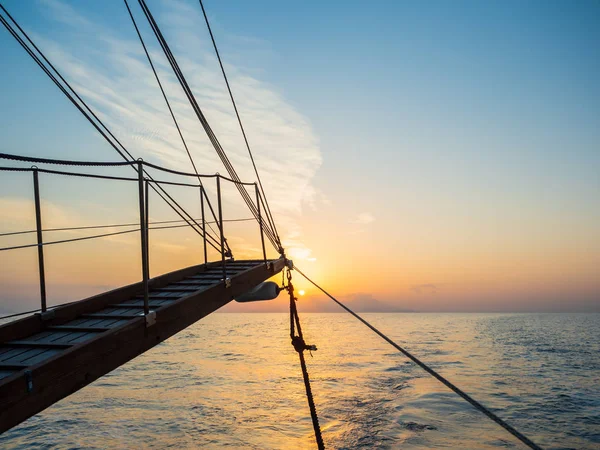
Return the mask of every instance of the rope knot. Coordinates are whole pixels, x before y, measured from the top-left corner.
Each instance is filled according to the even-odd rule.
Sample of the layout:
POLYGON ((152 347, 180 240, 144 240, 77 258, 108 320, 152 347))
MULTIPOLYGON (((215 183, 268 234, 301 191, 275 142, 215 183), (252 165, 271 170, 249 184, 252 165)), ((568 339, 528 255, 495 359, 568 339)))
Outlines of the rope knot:
POLYGON ((316 345, 312 345, 306 344, 303 338, 299 336, 294 336, 291 342, 294 348, 298 353, 302 353, 305 350, 314 351, 318 350, 317 349, 316 345))

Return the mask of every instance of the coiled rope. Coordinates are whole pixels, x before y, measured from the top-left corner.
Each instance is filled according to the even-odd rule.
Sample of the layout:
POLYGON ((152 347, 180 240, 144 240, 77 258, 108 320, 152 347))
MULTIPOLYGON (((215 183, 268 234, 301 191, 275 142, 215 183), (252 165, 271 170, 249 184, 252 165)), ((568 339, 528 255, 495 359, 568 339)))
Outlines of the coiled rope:
POLYGON ((478 410, 503 428, 531 449, 538 450, 543 450, 536 444, 527 437, 518 431, 491 411, 437 372, 426 364, 396 343, 352 310, 335 298, 307 276, 298 268, 294 267, 295 270, 313 285, 341 307, 365 325, 400 352, 428 373, 465 400, 478 410))

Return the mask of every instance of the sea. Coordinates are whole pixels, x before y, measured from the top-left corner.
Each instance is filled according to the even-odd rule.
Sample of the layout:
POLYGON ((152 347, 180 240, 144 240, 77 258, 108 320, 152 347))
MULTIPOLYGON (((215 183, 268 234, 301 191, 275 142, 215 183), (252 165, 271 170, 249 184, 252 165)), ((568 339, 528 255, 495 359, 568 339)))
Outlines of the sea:
MULTIPOLYGON (((289 315, 279 313, 259 314, 216 313, 0 436, 0 448, 80 449, 191 448, 270 449, 311 449, 316 447, 298 357, 289 339, 289 315)), ((474 397, 544 449, 600 449, 600 314, 478 314, 364 313, 364 317, 383 332, 474 397)), ((300 314, 306 341, 319 349, 305 356, 326 448, 334 449, 517 449, 526 447, 410 361, 351 316, 344 313, 300 314)))

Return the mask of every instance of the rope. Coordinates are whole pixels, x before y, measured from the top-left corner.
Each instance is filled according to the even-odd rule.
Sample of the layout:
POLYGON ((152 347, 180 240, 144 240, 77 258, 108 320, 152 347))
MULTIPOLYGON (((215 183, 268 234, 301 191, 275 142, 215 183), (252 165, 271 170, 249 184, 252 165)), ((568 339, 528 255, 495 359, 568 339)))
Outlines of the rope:
MULTIPOLYGON (((121 231, 82 237, 46 242, 39 244, 38 243, 32 244, 26 244, 17 246, 7 247, 0 248, 0 251, 4 251, 36 247, 58 244, 87 240, 98 238, 125 234, 140 231, 140 227, 139 228, 121 231)), ((164 226, 148 228, 150 230, 171 229, 188 227, 187 223, 186 225, 180 225, 164 226)), ((210 240, 206 242, 210 244, 210 240)))
POLYGON ((124 0, 124 2, 136 32, 144 51, 152 71, 165 101, 181 140, 196 174, 199 174, 188 147, 173 111, 169 101, 148 51, 128 3, 127 0, 124 0))
MULTIPOLYGON (((214 236, 207 232, 205 235, 194 227, 191 222, 197 224, 198 219, 194 219, 180 206, 174 200, 163 188, 162 191, 169 199, 173 200, 175 205, 170 204, 169 202, 161 192, 153 188, 158 195, 181 217, 183 221, 201 236, 206 237, 208 242, 216 251, 220 252, 218 246, 220 245, 218 241, 214 236), (183 212, 188 215, 188 218, 184 217, 183 212), (176 209, 180 208, 183 213, 176 209)), ((71 172, 42 169, 36 167, 26 168, 0 167, 0 171, 17 171, 21 172, 25 171, 29 172, 36 171, 43 173, 55 174, 88 178, 102 179, 139 182, 139 179, 135 178, 117 177, 113 176, 71 172)), ((199 187, 201 186, 195 185, 157 180, 152 179, 152 183, 158 185, 162 183, 173 185, 193 187, 199 187)), ((30 162, 47 162, 45 161, 37 161, 39 158, 25 157, 30 162)), ((216 219, 215 222, 206 222, 209 223, 216 223, 216 219)), ((49 161, 58 161, 56 160, 46 160, 49 161)))
POLYGON ((481 404, 426 364, 396 343, 349 308, 335 298, 312 280, 296 267, 293 268, 308 281, 341 307, 365 325, 400 352, 407 357, 424 370, 469 403, 479 411, 495 422, 530 448, 536 450, 542 450, 539 446, 532 441, 503 420, 490 410, 481 404))
POLYGON ((304 340, 296 304, 297 299, 294 295, 294 288, 291 280, 292 276, 290 270, 287 270, 287 278, 288 282, 287 287, 290 297, 290 332, 291 342, 299 357, 308 402, 316 441, 318 449, 322 450, 325 448, 315 405, 304 355, 304 350, 314 351, 318 350, 316 346, 306 344, 304 340))
POLYGON ((257 178, 261 193, 265 200, 266 206, 267 218, 273 228, 276 237, 279 242, 280 240, 270 208, 266 196, 258 170, 241 120, 237 107, 220 55, 202 0, 199 1, 211 39, 230 97, 248 152, 257 178))
POLYGON ((111 166, 127 166, 138 164, 132 161, 114 162, 83 161, 66 160, 24 156, 4 153, 0 153, 0 159, 14 160, 23 162, 40 163, 77 166, 102 166, 106 167, 111 166))
MULTIPOLYGON (((193 184, 160 180, 153 179, 144 169, 144 171, 148 176, 147 181, 152 180, 151 187, 192 229, 202 236, 205 236, 195 228, 191 223, 198 225, 197 221, 202 219, 194 219, 159 185, 163 184, 188 187, 202 188, 202 182, 199 185, 193 184), (161 190, 175 205, 170 204, 168 199, 152 185, 157 185, 161 190), (183 213, 187 214, 188 218, 184 217, 183 213), (178 207, 182 212, 178 211, 178 207)), ((52 164, 85 166, 89 165, 96 166, 131 165, 135 163, 123 162, 88 162, 68 160, 62 160, 32 157, 0 153, 0 159, 16 160, 25 162, 46 163, 52 164)), ((45 173, 79 177, 100 179, 139 182, 138 178, 119 177, 114 176, 41 169, 36 167, 24 168, 0 166, 0 171, 7 171, 26 172, 37 171, 41 173, 45 173)), ((218 174, 210 175, 198 175, 177 171, 153 164, 142 161, 140 161, 142 165, 150 167, 177 175, 212 178, 221 178, 233 183, 249 185, 254 185, 254 183, 244 183, 229 179, 218 174)), ((210 224, 219 224, 205 188, 201 189, 201 195, 206 199, 211 212, 215 220, 212 222, 206 222, 212 232, 216 234, 210 224)), ((208 242, 216 250, 220 253, 218 239, 206 231, 206 238, 212 239, 213 243, 208 242)), ((226 249, 226 255, 233 255, 225 237, 224 241, 226 249)))
MULTIPOLYGON (((217 238, 213 237, 210 233, 204 233, 197 222, 197 221, 192 218, 193 217, 175 201, 170 194, 163 189, 157 190, 152 184, 150 185, 158 196, 164 201, 171 206, 174 211, 199 235, 203 237, 209 237, 216 242, 218 242, 217 238), (176 207, 170 204, 167 198, 172 201, 176 207), (178 207, 181 211, 177 210, 178 207)), ((221 253, 220 249, 216 247, 207 239, 207 242, 217 250, 217 252, 221 253)), ((160 184, 156 186, 160 188, 160 184)))
POLYGON ((48 169, 43 169, 35 167, 27 168, 0 166, 0 171, 10 171, 27 172, 31 172, 36 171, 40 173, 44 173, 78 177, 87 178, 104 179, 108 180, 129 181, 140 181, 136 178, 122 177, 103 175, 84 173, 76 172, 60 171, 48 169))
MULTIPOLYGON (((215 150, 232 179, 239 181, 240 180, 234 168, 208 122, 196 100, 194 95, 173 54, 160 29, 148 7, 145 0, 138 0, 141 7, 151 27, 185 94, 193 110, 204 129, 215 150)), ((255 218, 260 222, 257 208, 245 188, 239 184, 235 184, 243 199, 255 218)), ((272 229, 270 228, 268 223, 264 223, 263 227, 265 234, 273 245, 279 251, 282 249, 272 229)))
MULTIPOLYGON (((68 160, 54 159, 26 156, 4 153, 0 153, 0 159, 12 160, 24 162, 73 166, 134 166, 138 164, 138 161, 108 162, 88 161, 68 160)), ((176 175, 188 177, 213 178, 220 178, 234 184, 249 186, 253 186, 254 182, 247 182, 237 181, 218 173, 212 174, 202 174, 179 171, 145 161, 140 161, 143 166, 151 168, 176 175)), ((16 168, 6 167, 5 170, 34 170, 29 168, 20 169, 16 168)), ((169 182, 157 180, 150 178, 153 182, 160 183, 169 183, 169 182)), ((199 187, 200 185, 190 185, 189 186, 199 187)), ((133 180, 139 180, 136 178, 127 178, 133 180)))
POLYGON ((244 182, 237 180, 232 179, 222 175, 218 173, 212 174, 196 174, 187 172, 179 171, 172 169, 166 168, 152 163, 146 162, 142 162, 145 166, 149 167, 169 173, 177 175, 190 177, 213 178, 217 178, 217 177, 230 182, 237 185, 242 185, 251 186, 255 184, 251 182, 244 182))
MULTIPOLYGON (((128 223, 124 224, 117 224, 101 225, 85 226, 71 227, 55 228, 43 229, 42 232, 71 231, 91 229, 114 228, 133 226, 139 225, 139 223, 128 223)), ((22 231, 0 233, 0 237, 36 233, 38 230, 26 230, 22 231)), ((149 225, 153 225, 173 223, 180 223, 184 220, 171 220, 167 221, 161 221, 149 222, 149 225)), ((233 222, 254 221, 254 218, 241 218, 237 219, 224 219, 224 222, 233 222)), ((207 223, 217 223, 213 221, 207 223)), ((198 221, 202 219, 194 219, 198 221)))
MULTIPOLYGON (((1 3, 0 8, 14 24, 27 41, 26 43, 5 18, 0 13, 0 21, 9 32, 34 61, 90 123, 125 161, 132 163, 135 158, 131 154, 100 119, 55 67, 10 14, 1 3), (32 48, 36 50, 44 62, 34 53, 32 48), (50 71, 50 67, 55 72, 56 76, 50 71), (64 85, 58 80, 60 79, 64 85), (32 46, 30 47, 27 42, 32 46)), ((149 186, 198 234, 203 237, 210 234, 202 232, 201 226, 195 221, 191 220, 191 215, 159 184, 149 186)), ((144 172, 151 180, 152 178, 144 169, 144 172)))
MULTIPOLYGON (((239 181, 239 178, 215 135, 202 112, 178 64, 158 26, 144 0, 138 0, 141 7, 145 14, 147 19, 150 24, 159 43, 173 70, 197 117, 201 123, 208 137, 227 170, 234 180, 239 181)), ((242 197, 253 214, 258 221, 258 214, 246 190, 240 185, 236 185, 242 197)), ((274 236, 269 228, 265 225, 265 233, 274 246, 277 248, 274 236)))
MULTIPOLYGON (((163 87, 150 55, 145 44, 127 0, 124 0, 124 2, 136 32, 144 51, 148 61, 169 111, 189 159, 200 184, 202 187, 202 181, 188 147, 166 94, 163 87)), ((217 217, 210 201, 203 188, 201 195, 205 196, 207 203, 215 221, 217 221, 217 217)), ((209 223, 208 225, 211 231, 216 234, 216 232, 209 223)), ((226 240, 225 243, 229 252, 232 253, 226 240)))

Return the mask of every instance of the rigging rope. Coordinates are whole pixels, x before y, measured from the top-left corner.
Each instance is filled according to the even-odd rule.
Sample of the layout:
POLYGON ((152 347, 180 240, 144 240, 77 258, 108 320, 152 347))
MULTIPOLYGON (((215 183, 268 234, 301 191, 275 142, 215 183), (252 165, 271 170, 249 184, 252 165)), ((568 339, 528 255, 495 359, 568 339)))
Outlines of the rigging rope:
POLYGON ((304 355, 304 350, 314 351, 318 350, 316 346, 306 344, 304 340, 296 304, 297 299, 294 294, 294 288, 292 282, 292 275, 289 269, 287 271, 287 284, 286 288, 290 297, 290 335, 292 345, 299 356, 302 373, 314 431, 317 444, 319 450, 323 450, 325 448, 315 405, 304 355))
POLYGON ((204 17, 213 45, 229 94, 247 149, 254 169, 263 198, 266 205, 267 218, 269 221, 279 242, 280 240, 266 195, 262 183, 245 131, 237 107, 220 55, 202 0, 199 1, 204 17))
MULTIPOLYGON (((55 159, 35 157, 3 153, 0 153, 0 159, 4 159, 25 162, 40 163, 73 166, 136 166, 139 162, 144 166, 159 170, 171 174, 196 178, 219 178, 235 184, 250 186, 254 186, 255 182, 243 182, 234 180, 218 173, 212 174, 198 174, 176 170, 165 167, 145 161, 141 160, 118 162, 105 162, 91 161, 69 160, 55 159)), ((167 183, 169 182, 157 180, 150 178, 152 182, 161 183, 167 183)), ((13 168, 16 170, 32 170, 28 168, 23 169, 13 168)), ((131 180, 138 181, 138 178, 131 178, 131 180)), ((191 185, 187 185, 200 187, 200 185, 191 185)), ((6 171, 12 168, 5 168, 6 171)))
MULTIPOLYGON (((206 200, 214 220, 217 221, 217 218, 215 212, 208 196, 203 188, 202 181, 181 130, 161 82, 150 55, 145 44, 127 0, 124 0, 124 2, 136 32, 158 85, 169 111, 182 142, 201 187, 201 195, 204 196, 206 200)), ((224 238, 225 246, 230 254, 232 253, 226 238, 224 238)), ((213 233, 217 234, 210 224, 207 224, 213 233)))
POLYGON ((539 446, 499 417, 493 412, 474 399, 440 374, 392 340, 352 310, 335 298, 307 276, 299 269, 294 266, 294 269, 308 281, 341 307, 365 325, 375 333, 416 364, 447 387, 465 400, 478 410, 503 428, 530 448, 536 450, 543 450, 539 446))
POLYGON ((102 179, 108 180, 127 181, 134 181, 139 182, 138 178, 122 177, 112 176, 92 174, 88 173, 82 173, 45 169, 34 167, 14 167, 0 166, 0 171, 27 172, 31 172, 36 171, 39 173, 44 173, 61 175, 68 176, 87 178, 102 179))
MULTIPOLYGON (((192 91, 159 27, 148 7, 145 0, 138 0, 141 7, 156 37, 180 84, 193 110, 204 129, 215 150, 232 179, 240 181, 238 175, 213 131, 196 100, 192 91)), ((246 190, 242 185, 236 184, 237 188, 249 209, 258 221, 261 221, 257 208, 246 190)), ((268 223, 264 223, 263 227, 266 235, 274 247, 281 253, 283 250, 274 232, 270 227, 268 223)))
POLYGON ((15 161, 62 165, 69 166, 97 166, 101 167, 124 166, 130 166, 138 163, 131 161, 116 162, 94 161, 81 161, 71 160, 55 159, 36 157, 30 157, 22 155, 18 155, 5 153, 0 153, 0 159, 13 160, 15 161))
MULTIPOLYGON (((138 226, 140 223, 125 223, 123 224, 115 224, 101 225, 85 226, 69 227, 55 228, 41 229, 42 232, 74 231, 91 229, 112 228, 128 227, 133 226, 138 226)), ((19 231, 0 233, 0 237, 37 233, 37 230, 25 230, 23 231, 19 231)), ((160 221, 148 222, 148 225, 166 224, 173 223, 180 223, 184 220, 170 220, 166 221, 160 221)), ((224 222, 231 222, 254 221, 254 218, 241 218, 237 219, 224 219, 224 222)), ((206 222, 209 223, 217 223, 215 222, 206 222)), ((194 219, 198 221, 202 219, 194 219)))
MULTIPOLYGON (((0 14, 0 21, 9 32, 28 54, 61 91, 124 160, 130 163, 134 162, 135 158, 131 154, 100 119, 54 66, 20 26, 0 2, 0 8, 17 28, 27 41, 26 43, 8 21, 0 14), (32 48, 40 55, 44 62, 35 54, 32 48), (55 77, 50 69, 57 75, 55 77), (27 43, 31 44, 31 48, 27 43), (58 80, 60 79, 64 85, 58 80)), ((205 235, 202 231, 201 226, 195 221, 193 221, 191 216, 161 185, 151 185, 151 187, 195 232, 201 236, 205 235)), ((144 173, 152 180, 152 176, 144 170, 144 173)))
MULTIPOLYGON (((144 0, 139 0, 140 5, 159 43, 177 78, 193 109, 204 128, 215 149, 231 176, 235 179, 239 180, 231 164, 225 155, 223 150, 208 123, 196 101, 194 96, 178 64, 158 26, 144 0)), ((245 190, 238 185, 238 189, 256 218, 256 213, 251 204, 248 204, 249 196, 245 190)))
MULTIPOLYGON (((78 109, 105 139, 127 162, 123 163, 99 163, 86 165, 131 165, 135 163, 132 155, 97 116, 38 48, 1 3, 1 8, 45 62, 64 84, 64 87, 12 27, 5 18, 0 15, 0 21, 21 46, 63 93, 78 109)), ((257 211, 258 201, 256 206, 241 182, 234 168, 200 108, 178 64, 144 0, 138 0, 157 38, 183 89, 214 147, 243 198, 256 219, 260 221, 257 211)), ((352 315, 413 362, 529 447, 536 450, 540 450, 540 447, 473 398, 388 337, 356 313, 339 301, 308 277, 300 269, 294 267, 303 277, 341 307, 352 315)), ((324 450, 324 445, 312 392, 304 355, 304 350, 316 350, 316 346, 305 344, 297 310, 290 270, 288 270, 288 283, 287 287, 290 297, 290 335, 294 348, 299 355, 306 391, 318 448, 324 450)), ((262 195, 261 201, 266 207, 268 225, 264 224, 265 233, 276 249, 283 254, 283 249, 254 159, 210 25, 202 0, 199 1, 206 23, 235 112, 258 182, 262 195)), ((161 198, 171 206, 187 225, 166 226, 150 228, 152 230, 191 226, 199 235, 204 235, 191 224, 199 225, 195 219, 168 194, 157 182, 149 184, 161 198)), ((202 185, 199 174, 140 33, 128 4, 126 0, 124 0, 133 23, 172 117, 200 184, 202 185)), ((40 245, 49 245, 123 234, 140 230, 136 229, 91 236, 48 242, 40 245)), ((5 250, 37 246, 41 244, 34 244, 0 249, 5 250)), ((207 196, 207 202, 216 221, 216 216, 207 196)), ((27 313, 20 313, 0 318, 4 319, 18 316, 27 313)), ((128 180, 122 177, 103 177, 106 178, 128 180)), ((143 169, 149 179, 155 180, 143 169)), ((72 229, 95 228, 93 227, 80 227, 72 229)), ((63 306, 74 302, 54 306, 63 306)))
MULTIPOLYGON (((45 173, 79 177, 88 178, 139 182, 139 178, 129 178, 85 173, 61 171, 38 168, 34 166, 29 168, 11 167, 0 166, 0 171, 13 171, 22 172, 26 171, 30 172, 35 171, 41 173, 45 173)), ((8 155, 0 153, 0 158, 39 162, 72 165, 86 165, 86 162, 58 160, 53 160, 41 158, 25 157, 12 155, 8 155)), ((210 246, 220 253, 219 244, 216 238, 209 233, 204 234, 199 234, 205 238, 210 246)), ((150 186, 153 184, 159 185, 163 183, 172 185, 198 187, 200 186, 182 183, 163 181, 152 179, 150 186)), ((186 226, 190 226, 189 221, 185 218, 181 220, 186 222, 186 226)), ((154 191, 168 203, 159 191, 154 191)), ((200 219, 195 219, 190 216, 190 220, 197 222, 200 219)), ((106 163, 93 163, 93 165, 101 165, 106 163)), ((121 165, 129 165, 129 163, 125 163, 121 165)), ((159 169, 159 166, 152 166, 159 169)), ((191 228, 197 232, 195 228, 191 228)), ((226 219, 224 222, 228 222, 226 219)), ((207 224, 212 222, 206 222, 207 224)))
MULTIPOLYGON (((55 241, 44 242, 40 244, 36 243, 32 244, 27 244, 9 247, 0 248, 0 251, 4 251, 36 247, 80 241, 111 236, 126 234, 140 231, 140 227, 135 229, 132 229, 115 232, 105 233, 96 235, 74 238, 66 239, 55 241)), ((148 230, 170 229, 187 227, 187 223, 186 225, 178 225, 164 226, 148 228, 148 230)), ((209 240, 206 242, 210 244, 209 240)))

